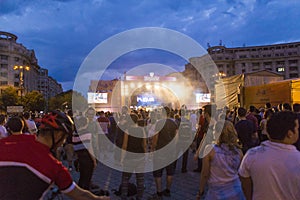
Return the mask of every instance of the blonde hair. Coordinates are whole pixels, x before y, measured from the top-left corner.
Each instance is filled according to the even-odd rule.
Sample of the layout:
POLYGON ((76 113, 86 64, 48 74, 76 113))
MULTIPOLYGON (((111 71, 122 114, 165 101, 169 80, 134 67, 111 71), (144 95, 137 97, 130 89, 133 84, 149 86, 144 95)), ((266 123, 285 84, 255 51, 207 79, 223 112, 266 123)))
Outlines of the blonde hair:
POLYGON ((239 143, 238 136, 234 126, 233 123, 227 120, 221 120, 217 122, 215 126, 215 133, 219 135, 219 137, 217 140, 217 145, 221 146, 221 144, 226 144, 229 148, 230 150, 235 151, 236 151, 236 148, 241 148, 241 146, 239 143))

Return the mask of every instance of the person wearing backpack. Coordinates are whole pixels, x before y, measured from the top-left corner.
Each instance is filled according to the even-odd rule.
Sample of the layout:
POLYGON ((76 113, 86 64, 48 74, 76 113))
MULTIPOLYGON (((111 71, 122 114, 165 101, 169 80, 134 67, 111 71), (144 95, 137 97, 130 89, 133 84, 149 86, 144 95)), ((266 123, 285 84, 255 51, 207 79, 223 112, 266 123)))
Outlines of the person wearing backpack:
POLYGON ((140 173, 143 171, 145 163, 145 154, 147 151, 146 136, 144 130, 138 126, 138 116, 134 113, 130 113, 130 121, 127 122, 128 126, 124 133, 123 143, 122 146, 121 163, 123 166, 122 180, 121 189, 121 199, 126 200, 129 192, 131 190, 130 186, 129 181, 132 175, 135 174, 136 178, 136 184, 137 186, 136 191, 137 195, 136 196, 136 200, 143 198, 144 188, 144 173, 140 173))

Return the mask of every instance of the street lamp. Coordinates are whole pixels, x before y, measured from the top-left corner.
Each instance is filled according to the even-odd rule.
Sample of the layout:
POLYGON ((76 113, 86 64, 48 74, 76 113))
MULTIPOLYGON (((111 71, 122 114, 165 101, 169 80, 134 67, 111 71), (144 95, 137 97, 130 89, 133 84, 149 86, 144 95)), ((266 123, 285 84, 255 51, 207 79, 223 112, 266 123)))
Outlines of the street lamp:
POLYGON ((227 76, 226 75, 224 72, 220 72, 215 74, 214 73, 213 77, 218 77, 216 78, 221 79, 227 76))
POLYGON ((29 71, 30 69, 30 67, 28 66, 21 66, 15 65, 13 69, 15 70, 19 70, 19 80, 20 84, 21 96, 20 94, 21 98, 23 95, 23 91, 25 87, 24 86, 24 71, 29 71))

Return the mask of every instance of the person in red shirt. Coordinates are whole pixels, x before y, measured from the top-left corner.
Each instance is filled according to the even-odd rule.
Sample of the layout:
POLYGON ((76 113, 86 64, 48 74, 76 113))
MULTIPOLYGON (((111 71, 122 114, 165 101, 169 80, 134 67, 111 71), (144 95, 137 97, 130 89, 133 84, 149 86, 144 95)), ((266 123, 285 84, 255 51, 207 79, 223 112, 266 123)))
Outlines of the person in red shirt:
POLYGON ((0 196, 0 200, 7 200, 16 199, 20 200, 35 199, 42 199, 47 190, 52 183, 56 184, 61 192, 74 199, 82 200, 89 199, 111 199, 108 197, 104 197, 96 196, 86 190, 84 190, 77 186, 73 181, 69 172, 52 154, 51 152, 55 152, 55 149, 63 144, 69 134, 73 134, 74 124, 70 117, 59 111, 53 111, 46 115, 45 115, 41 121, 40 129, 37 137, 34 135, 14 134, 0 141, 0 196))

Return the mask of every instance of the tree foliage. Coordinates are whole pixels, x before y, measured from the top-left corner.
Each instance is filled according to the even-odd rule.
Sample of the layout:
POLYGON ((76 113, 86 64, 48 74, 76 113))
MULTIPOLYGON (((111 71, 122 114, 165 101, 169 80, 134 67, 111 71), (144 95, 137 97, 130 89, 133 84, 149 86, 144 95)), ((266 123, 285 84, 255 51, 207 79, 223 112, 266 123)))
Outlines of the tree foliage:
POLYGON ((22 96, 22 103, 24 106, 24 110, 31 111, 45 111, 46 101, 44 97, 40 92, 36 91, 30 91, 32 92, 28 92, 23 98, 22 96))
POLYGON ((76 91, 70 90, 67 91, 57 95, 56 96, 49 99, 48 110, 53 110, 58 109, 63 110, 70 109, 74 109, 82 111, 86 108, 87 108, 87 102, 86 98, 76 91), (74 104, 76 107, 77 108, 72 108, 73 106, 74 104))
POLYGON ((0 98, 1 106, 3 110, 6 110, 7 106, 12 106, 19 105, 20 103, 20 98, 17 93, 17 90, 13 87, 9 87, 3 90, 1 95, 0 98))

